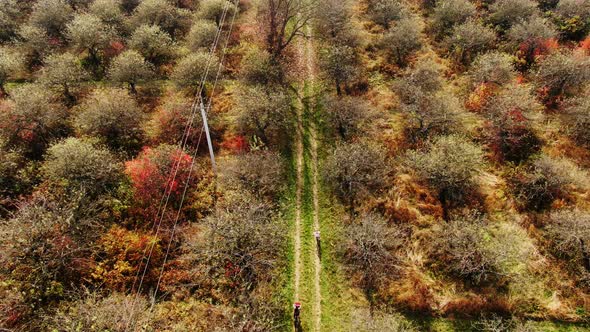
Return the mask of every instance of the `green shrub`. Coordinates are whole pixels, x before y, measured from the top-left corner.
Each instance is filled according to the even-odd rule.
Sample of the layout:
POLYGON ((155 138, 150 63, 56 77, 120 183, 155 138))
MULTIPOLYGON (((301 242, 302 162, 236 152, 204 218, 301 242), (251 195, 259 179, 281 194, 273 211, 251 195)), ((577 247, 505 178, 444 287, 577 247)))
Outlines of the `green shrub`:
POLYGON ((437 192, 440 200, 444 206, 453 202, 458 202, 462 200, 465 194, 475 186, 474 178, 482 168, 483 164, 483 152, 480 147, 459 136, 454 135, 438 137, 434 139, 427 145, 426 149, 418 151, 411 151, 405 156, 404 164, 414 170, 421 179, 428 183, 429 186, 437 192))
POLYGON ((421 30, 416 20, 412 18, 406 18, 398 21, 395 25, 390 27, 381 40, 381 45, 390 52, 394 60, 398 66, 403 66, 407 65, 409 58, 422 48, 421 30))
POLYGON ((74 120, 74 124, 77 131, 83 135, 97 138, 114 150, 133 152, 137 152, 143 144, 144 134, 142 127, 143 113, 141 109, 137 103, 129 93, 125 90, 113 88, 96 89, 92 94, 84 99, 81 104, 77 106, 78 112, 74 120))
POLYGON ((469 65, 476 56, 492 48, 495 42, 496 38, 495 32, 491 29, 480 24, 475 21, 469 21, 456 26, 450 36, 446 38, 444 43, 447 47, 450 57, 459 64, 465 65, 469 65))
POLYGON ((439 38, 447 35, 454 26, 461 24, 474 17, 477 13, 476 6, 467 0, 451 0, 449 1, 437 1, 436 6, 433 11, 432 18, 432 25, 431 30, 439 38))

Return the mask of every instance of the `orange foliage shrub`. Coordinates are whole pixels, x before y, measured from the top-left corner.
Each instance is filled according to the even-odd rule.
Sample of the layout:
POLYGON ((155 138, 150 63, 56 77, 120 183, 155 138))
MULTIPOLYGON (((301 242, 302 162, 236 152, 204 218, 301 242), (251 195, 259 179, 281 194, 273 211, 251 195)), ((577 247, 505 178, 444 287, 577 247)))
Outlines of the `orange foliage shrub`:
POLYGON ((537 62, 538 58, 542 57, 549 54, 554 51, 559 49, 559 44, 556 38, 550 38, 549 39, 539 40, 535 39, 524 42, 520 45, 516 55, 517 57, 517 67, 523 71, 527 69, 532 65, 537 62))
POLYGON ((432 312, 435 307, 435 300, 433 295, 431 292, 429 287, 416 271, 410 271, 403 280, 390 286, 390 292, 393 292, 392 296, 392 300, 396 307, 413 312, 428 313, 432 312))
POLYGON ((465 107, 469 110, 473 112, 481 112, 492 96, 493 96, 497 89, 495 85, 486 83, 482 83, 469 95, 467 100, 465 103, 465 107))
POLYGON ((133 232, 119 226, 114 226, 98 240, 97 246, 97 250, 93 258, 96 260, 96 266, 90 275, 96 284, 101 284, 110 290, 123 291, 128 291, 133 285, 138 286, 139 282, 136 278, 139 272, 139 278, 146 271, 145 276, 142 289, 149 289, 149 286, 155 283, 158 277, 163 258, 163 254, 159 239, 154 236, 141 232, 133 232), (151 257, 146 270, 146 261, 144 255, 147 257, 151 251, 151 257))
POLYGON ((249 145, 247 139, 242 135, 232 136, 228 137, 221 143, 221 147, 226 150, 234 154, 245 153, 249 151, 249 145))
POLYGON ((381 211, 388 219, 392 219, 401 223, 412 223, 419 222, 420 216, 428 215, 436 219, 442 218, 443 214, 442 206, 439 200, 431 191, 414 180, 410 179, 406 176, 396 178, 394 186, 395 190, 390 192, 376 203, 375 208, 381 211))
POLYGON ((579 49, 583 51, 586 55, 590 55, 590 36, 580 42, 579 49))

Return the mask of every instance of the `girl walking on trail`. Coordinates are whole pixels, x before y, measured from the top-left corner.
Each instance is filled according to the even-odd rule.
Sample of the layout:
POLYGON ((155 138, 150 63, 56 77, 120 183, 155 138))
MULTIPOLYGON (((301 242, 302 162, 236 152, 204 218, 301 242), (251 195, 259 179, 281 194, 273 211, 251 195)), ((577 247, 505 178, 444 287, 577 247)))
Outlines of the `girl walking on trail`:
POLYGON ((321 243, 320 232, 321 231, 317 230, 315 231, 314 232, 314 236, 316 240, 317 253, 321 261, 321 243))
POLYGON ((300 328, 301 324, 300 317, 301 307, 301 303, 299 302, 295 302, 293 306, 294 307, 294 311, 293 315, 295 327, 296 329, 300 328))

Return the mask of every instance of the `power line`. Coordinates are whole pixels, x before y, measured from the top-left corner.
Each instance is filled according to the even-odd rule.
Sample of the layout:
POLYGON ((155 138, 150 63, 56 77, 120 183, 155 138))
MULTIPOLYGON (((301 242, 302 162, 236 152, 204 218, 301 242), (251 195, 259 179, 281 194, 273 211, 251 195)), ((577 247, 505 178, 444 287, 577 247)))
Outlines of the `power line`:
MULTIPOLYGON (((174 238, 176 229, 178 224, 181 212, 190 181, 192 177, 192 173, 198 150, 194 154, 189 172, 188 178, 177 213, 170 238, 167 248, 162 266, 153 296, 154 300, 156 298, 161 282, 168 257, 171 249, 171 245, 174 238)), ((231 37, 231 35, 237 14, 237 10, 234 11, 226 39, 218 69, 212 91, 213 94, 217 85, 224 59, 231 37)), ((203 128, 207 133, 209 146, 212 162, 212 167, 214 171, 216 166, 214 159, 213 150, 208 132, 208 126, 206 120, 207 113, 210 109, 213 97, 208 99, 208 106, 206 110, 203 105, 202 100, 200 105, 203 118, 203 128)), ((200 144, 203 132, 202 128, 199 137, 199 142, 200 144)), ((235 0, 236 7, 239 0, 235 0)), ((152 309, 154 304, 156 302, 152 303, 152 309)))
MULTIPOLYGON (((196 112, 197 103, 200 99, 207 79, 212 62, 213 57, 223 31, 223 27, 229 6, 229 2, 226 2, 222 15, 217 33, 210 50, 205 72, 202 76, 199 86, 198 92, 193 101, 191 108, 191 112, 190 119, 187 121, 179 147, 183 152, 187 144, 193 125, 196 112)), ((158 208, 158 212, 152 228, 153 233, 154 227, 157 224, 155 235, 157 237, 159 233, 172 192, 173 183, 178 173, 181 162, 180 157, 172 171, 173 176, 168 178, 168 182, 158 208)), ((143 283, 153 252, 155 245, 155 241, 151 246, 145 264, 139 285, 136 292, 127 324, 125 330, 128 329, 133 317, 136 302, 141 291, 143 283)), ((141 262, 131 290, 133 291, 141 270, 141 262)), ((197 143, 196 151, 198 151, 203 129, 202 127, 198 145, 197 143)), ((142 261, 146 258, 147 246, 142 256, 142 261)), ((185 185, 185 192, 188 185, 188 181, 185 185)))

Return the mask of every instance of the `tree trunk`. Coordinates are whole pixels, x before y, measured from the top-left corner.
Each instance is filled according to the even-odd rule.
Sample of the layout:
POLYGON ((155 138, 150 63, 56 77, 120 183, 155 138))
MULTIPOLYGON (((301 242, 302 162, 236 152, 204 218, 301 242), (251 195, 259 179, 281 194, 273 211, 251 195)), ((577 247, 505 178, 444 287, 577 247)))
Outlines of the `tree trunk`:
POLYGON ((129 86, 130 90, 133 95, 137 95, 137 92, 135 83, 131 82, 129 82, 129 86))
POLYGON ((64 86, 64 92, 65 102, 68 107, 71 107, 75 105, 76 99, 74 95, 70 92, 69 87, 66 83, 64 86))
POLYGON ((581 239, 580 242, 580 248, 582 252, 584 268, 588 271, 590 272, 590 255, 585 249, 585 243, 583 239, 581 239))
POLYGON ((6 91, 3 83, 0 83, 0 97, 8 96, 8 95, 7 91, 6 91))
POLYGON ((449 208, 448 203, 447 194, 445 189, 443 189, 439 194, 439 200, 441 203, 443 216, 443 220, 447 222, 449 221, 449 217, 448 208, 449 208))

